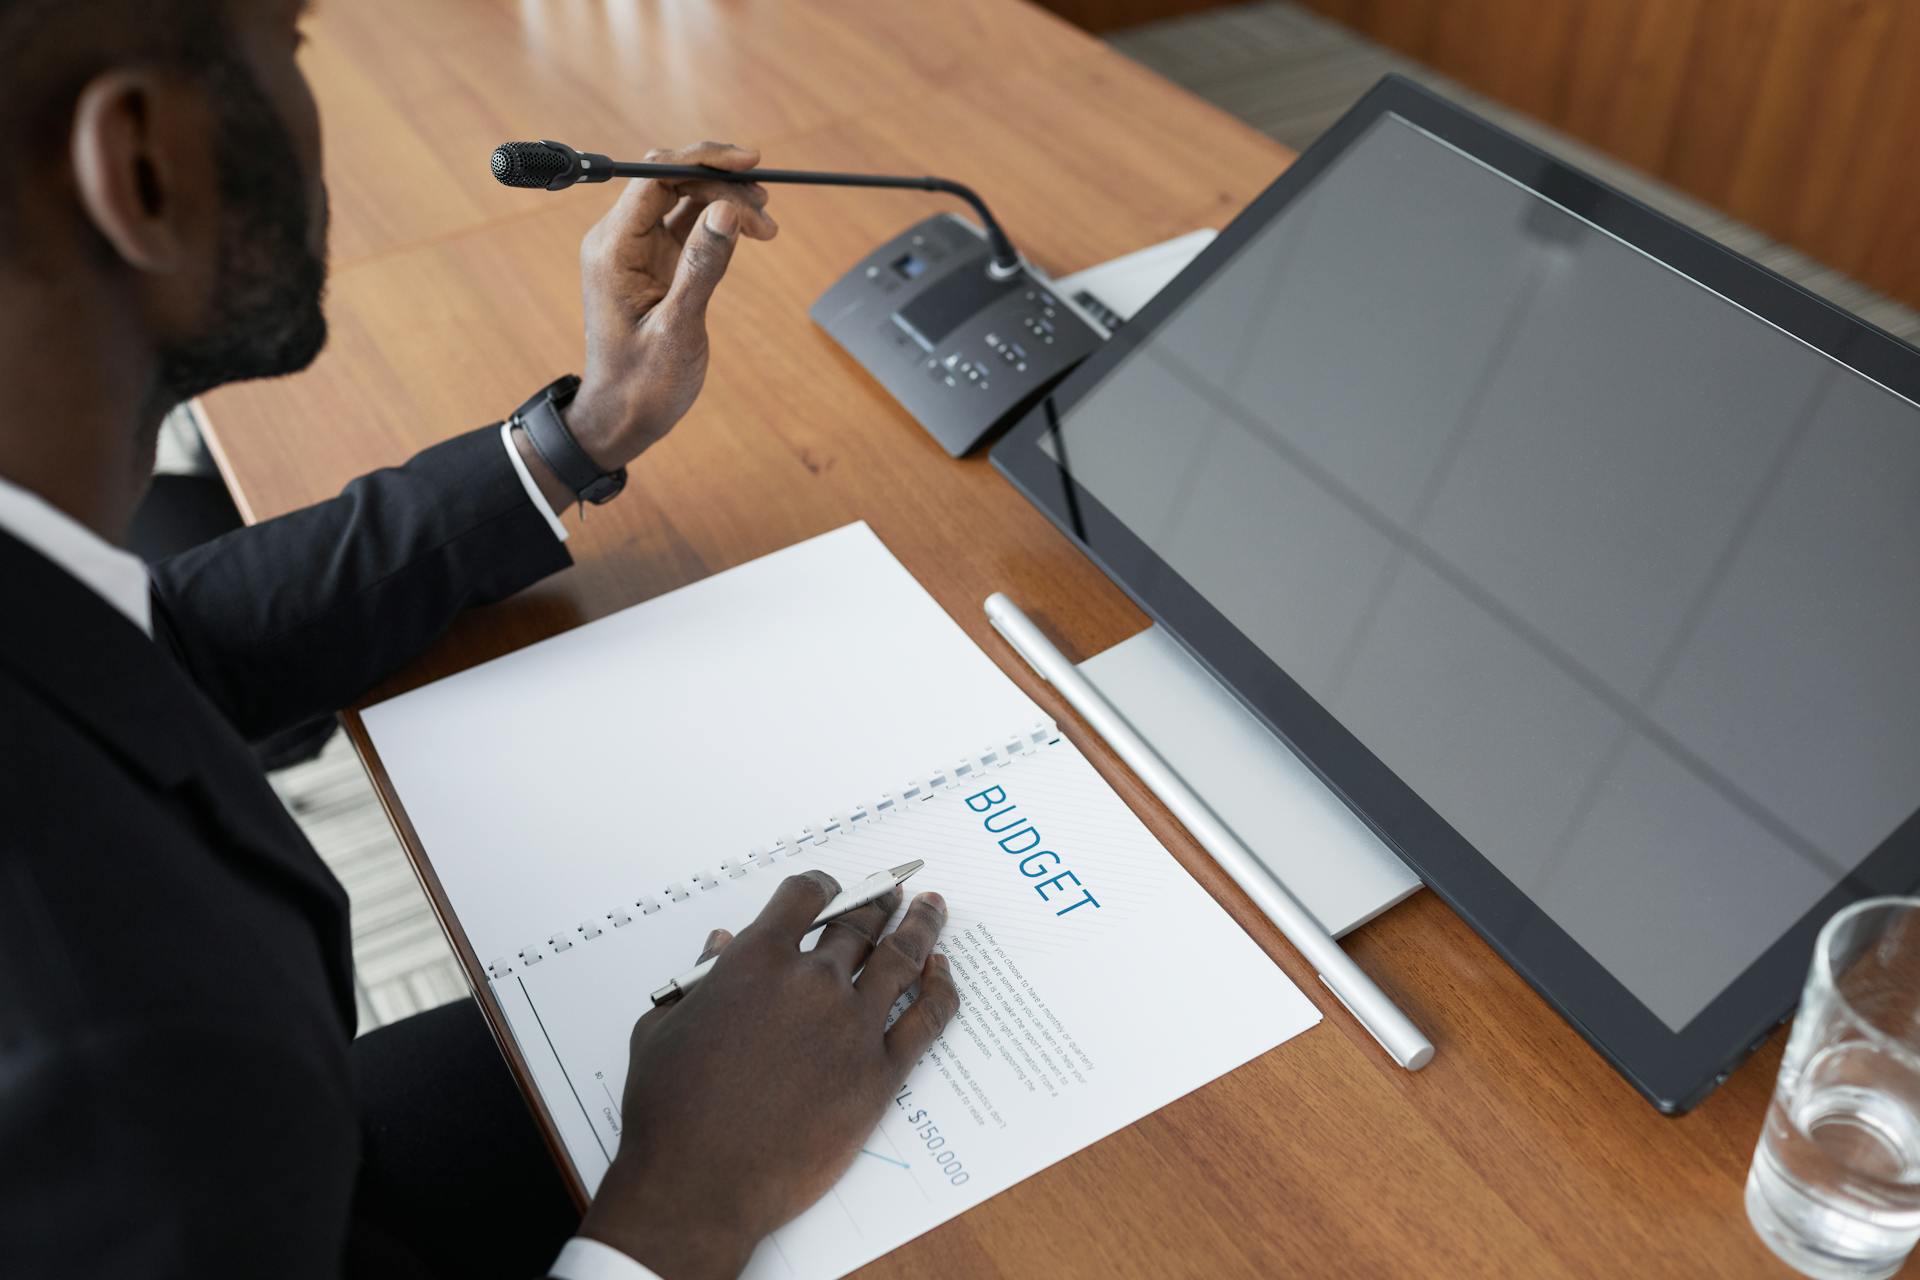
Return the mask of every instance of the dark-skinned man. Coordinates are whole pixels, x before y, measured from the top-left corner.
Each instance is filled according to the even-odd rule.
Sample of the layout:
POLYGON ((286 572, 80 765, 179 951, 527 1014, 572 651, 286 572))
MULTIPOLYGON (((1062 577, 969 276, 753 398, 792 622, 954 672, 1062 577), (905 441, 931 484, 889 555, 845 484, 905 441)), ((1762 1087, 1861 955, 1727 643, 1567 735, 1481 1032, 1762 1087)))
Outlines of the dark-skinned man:
MULTIPOLYGON (((722 961, 696 994, 634 1026, 622 1145, 587 1217, 579 1221, 470 1000, 354 1039, 344 896, 254 768, 246 743, 342 707, 425 648, 463 607, 498 600, 569 564, 559 520, 583 486, 634 462, 688 411, 707 373, 706 308, 740 240, 775 236, 762 188, 730 184, 632 184, 582 244, 586 341, 578 393, 554 402, 563 441, 532 441, 522 425, 480 427, 352 484, 339 498, 227 536, 148 570, 119 547, 147 485, 160 421, 174 404, 224 383, 300 370, 323 346, 326 213, 318 113, 298 63, 298 0, 0 0, 0 343, 0 1121, 0 1275, 28 1277, 439 1275, 690 1278, 736 1274, 760 1238, 826 1192, 957 1002, 937 941, 945 905, 926 894, 875 944, 897 901, 846 918, 803 952, 802 930, 836 888, 825 876, 789 878, 737 940, 715 934, 722 961), (887 1011, 908 990, 919 994, 890 1030, 887 1011)), ((739 170, 757 162, 751 150, 705 143, 663 157, 739 170)))

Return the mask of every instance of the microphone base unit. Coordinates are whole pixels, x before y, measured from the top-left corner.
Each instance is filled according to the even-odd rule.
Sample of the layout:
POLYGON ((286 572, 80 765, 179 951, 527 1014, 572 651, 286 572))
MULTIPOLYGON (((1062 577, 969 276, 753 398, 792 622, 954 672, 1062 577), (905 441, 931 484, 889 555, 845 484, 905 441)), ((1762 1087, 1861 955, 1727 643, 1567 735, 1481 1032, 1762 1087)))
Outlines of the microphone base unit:
POLYGON ((994 255, 984 235, 958 216, 942 213, 915 224, 873 250, 830 287, 810 308, 810 317, 864 369, 953 457, 963 456, 1001 426, 1016 419, 1106 339, 1106 332, 1065 299, 1050 281, 1027 265, 1001 279, 990 271, 994 255))

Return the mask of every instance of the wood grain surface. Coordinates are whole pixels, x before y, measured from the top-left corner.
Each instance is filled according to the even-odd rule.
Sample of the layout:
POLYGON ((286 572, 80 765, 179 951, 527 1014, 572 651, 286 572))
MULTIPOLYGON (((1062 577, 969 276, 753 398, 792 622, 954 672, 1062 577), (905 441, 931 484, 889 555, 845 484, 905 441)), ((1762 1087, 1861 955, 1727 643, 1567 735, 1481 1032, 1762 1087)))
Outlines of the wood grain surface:
MULTIPOLYGON (((1419 1075, 1397 1070, 1224 875, 985 623, 980 601, 1004 588, 1076 659, 1125 638, 1146 620, 981 458, 952 462, 805 317, 810 301, 874 243, 942 205, 919 195, 782 188, 773 201, 784 230, 773 244, 743 243, 712 311, 713 369, 702 400, 669 439, 637 463, 626 495, 573 525, 576 567, 509 602, 474 613, 379 697, 455 671, 839 525, 863 518, 971 636, 1052 715, 1157 834, 1326 1013, 1324 1024, 880 1260, 871 1276, 1190 1275, 1784 1276, 1745 1224, 1741 1184, 1778 1060, 1778 1039, 1689 1117, 1661 1119, 1451 913, 1425 893, 1358 932, 1352 952, 1436 1041, 1438 1058, 1419 1075)), ((326 0, 312 22, 310 64, 326 120, 335 226, 331 348, 307 374, 218 392, 207 404, 217 455, 249 518, 266 518, 331 494, 352 477, 501 414, 581 358, 577 241, 613 197, 601 187, 554 195, 497 188, 485 164, 497 141, 545 135, 614 154, 708 136, 759 144, 774 165, 943 173, 978 185, 1031 258, 1061 273, 1232 215, 1290 161, 1278 147, 1041 11, 1014 0, 744 0, 709 4, 607 0, 326 0)))

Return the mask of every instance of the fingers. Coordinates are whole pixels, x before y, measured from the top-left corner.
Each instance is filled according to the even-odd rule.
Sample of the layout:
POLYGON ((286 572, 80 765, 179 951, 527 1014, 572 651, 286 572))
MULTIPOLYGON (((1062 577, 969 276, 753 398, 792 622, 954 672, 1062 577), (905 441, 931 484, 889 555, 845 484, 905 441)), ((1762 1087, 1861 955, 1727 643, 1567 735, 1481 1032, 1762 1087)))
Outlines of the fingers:
POLYGON ((831 875, 819 870, 812 870, 784 879, 759 915, 746 932, 796 950, 802 939, 822 909, 839 891, 839 885, 831 875))
MULTIPOLYGON (((643 235, 662 224, 678 203, 688 182, 670 179, 639 179, 629 183, 608 215, 610 230, 617 236, 643 235)), ((756 150, 715 142, 703 142, 675 149, 650 151, 646 161, 657 163, 708 166, 737 172, 750 169, 758 162, 759 154, 756 150)), ((691 181, 702 185, 729 186, 725 183, 704 183, 696 179, 691 181)))
POLYGON ((946 906, 939 894, 929 892, 916 896, 898 927, 875 946, 855 985, 876 1003, 889 1007, 916 982, 946 920, 946 906))
POLYGON ((719 201, 709 205, 701 216, 699 226, 688 234, 672 284, 663 303, 678 321, 691 324, 703 321, 708 304, 730 262, 739 234, 739 205, 732 201, 719 201))
POLYGON ((900 895, 896 889, 886 897, 828 923, 813 950, 813 955, 829 964, 843 979, 849 980, 867 959, 881 931, 899 905, 900 895))
POLYGON ((758 184, 740 184, 720 182, 691 182, 676 184, 681 198, 664 220, 665 228, 683 243, 697 226, 701 213, 716 200, 729 200, 739 205, 740 224, 743 235, 759 240, 770 240, 778 233, 778 223, 764 210, 769 198, 766 189, 758 184))
POLYGON ((957 1011, 959 998, 947 957, 937 952, 928 956, 918 975, 919 992, 914 1001, 895 1022, 886 1035, 888 1050, 900 1074, 904 1075, 931 1046, 957 1011))
MULTIPOLYGON (((703 964, 718 957, 733 940, 734 935, 723 927, 711 931, 705 941, 696 964, 703 964)), ((673 1009, 679 1006, 679 1000, 664 1005, 656 1006, 648 1010, 636 1021, 636 1031, 666 1015, 673 1009)))
POLYGON ((651 150, 645 157, 646 162, 683 165, 703 165, 737 172, 751 169, 759 162, 760 154, 757 149, 739 146, 735 144, 712 141, 703 141, 676 148, 651 150))

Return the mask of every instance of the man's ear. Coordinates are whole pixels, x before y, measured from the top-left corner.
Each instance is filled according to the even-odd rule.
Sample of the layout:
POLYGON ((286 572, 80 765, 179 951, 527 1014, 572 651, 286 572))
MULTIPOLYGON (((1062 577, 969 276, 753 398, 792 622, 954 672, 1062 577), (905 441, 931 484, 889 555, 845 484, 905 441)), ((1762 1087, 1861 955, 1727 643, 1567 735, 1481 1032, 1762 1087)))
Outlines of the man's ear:
POLYGON ((103 74, 86 85, 76 105, 71 136, 71 159, 80 202, 87 219, 123 261, 139 271, 175 275, 190 265, 197 245, 214 232, 207 221, 217 206, 205 106, 178 81, 148 70, 118 70, 103 74))

